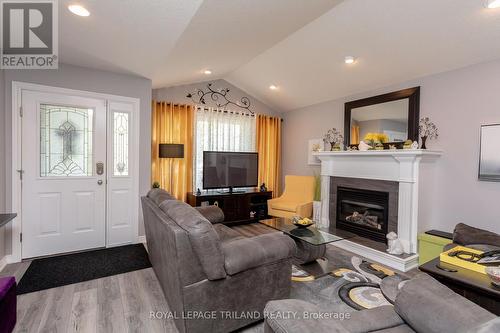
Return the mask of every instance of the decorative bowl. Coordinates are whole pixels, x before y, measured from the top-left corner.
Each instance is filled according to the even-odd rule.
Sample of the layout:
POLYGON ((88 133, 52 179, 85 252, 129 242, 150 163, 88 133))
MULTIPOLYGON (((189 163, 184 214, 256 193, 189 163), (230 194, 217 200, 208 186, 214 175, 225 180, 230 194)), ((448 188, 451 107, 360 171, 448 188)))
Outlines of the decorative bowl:
POLYGON ((493 267, 489 266, 491 267, 486 267, 485 270, 491 281, 491 283, 497 287, 500 287, 500 266, 494 267, 493 267))
POLYGON ((314 224, 314 223, 312 220, 308 219, 307 223, 301 222, 303 223, 299 222, 305 220, 299 216, 294 216, 292 219, 292 223, 299 228, 306 228, 314 224))

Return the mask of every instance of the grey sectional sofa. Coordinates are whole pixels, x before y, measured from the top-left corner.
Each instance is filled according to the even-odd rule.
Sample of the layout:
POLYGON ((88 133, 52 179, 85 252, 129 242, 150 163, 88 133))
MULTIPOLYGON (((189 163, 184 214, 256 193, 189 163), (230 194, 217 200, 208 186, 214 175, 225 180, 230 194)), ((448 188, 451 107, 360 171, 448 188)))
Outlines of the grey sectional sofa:
POLYGON ((335 314, 329 315, 327 309, 320 309, 314 305, 305 301, 289 299, 269 302, 266 307, 267 318, 265 324, 265 333, 301 333, 305 332, 326 333, 363 333, 367 332, 388 333, 407 333, 411 332, 426 333, 500 333, 500 322, 498 317, 457 294, 426 274, 422 274, 406 282, 405 282, 396 298, 394 306, 383 306, 372 309, 353 312, 348 319, 335 319, 335 314), (317 314, 323 315, 323 319, 306 319, 317 314), (296 313, 294 317, 286 317, 285 314, 296 313))
MULTIPOLYGON (((290 238, 279 233, 273 233, 247 238, 222 224, 213 224, 200 213, 204 213, 215 222, 221 221, 221 211, 217 209, 199 210, 175 199, 163 190, 155 189, 142 199, 147 245, 151 263, 163 290, 179 332, 230 332, 263 318, 263 309, 268 301, 289 297, 291 285, 291 258, 295 250, 295 244, 290 238)), ((152 311, 165 311, 165 309, 152 309, 152 311)))

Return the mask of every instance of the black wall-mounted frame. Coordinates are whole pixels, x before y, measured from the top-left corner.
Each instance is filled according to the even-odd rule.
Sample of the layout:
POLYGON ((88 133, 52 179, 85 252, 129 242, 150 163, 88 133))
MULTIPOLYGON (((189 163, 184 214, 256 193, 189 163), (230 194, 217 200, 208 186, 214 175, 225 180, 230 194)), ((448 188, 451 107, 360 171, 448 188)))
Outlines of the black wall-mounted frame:
POLYGON ((420 87, 415 87, 371 97, 345 103, 344 134, 345 146, 357 146, 350 144, 351 128, 351 117, 352 109, 378 104, 404 99, 408 98, 409 102, 408 113, 408 139, 414 141, 418 141, 419 106, 420 98, 420 87))

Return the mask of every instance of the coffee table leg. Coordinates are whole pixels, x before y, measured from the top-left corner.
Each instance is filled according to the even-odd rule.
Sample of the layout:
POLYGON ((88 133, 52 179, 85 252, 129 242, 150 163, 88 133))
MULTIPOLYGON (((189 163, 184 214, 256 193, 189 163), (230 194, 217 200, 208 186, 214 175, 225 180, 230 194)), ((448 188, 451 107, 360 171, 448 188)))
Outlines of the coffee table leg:
POLYGON ((296 265, 301 269, 305 271, 316 278, 324 276, 332 272, 336 267, 331 263, 328 260, 325 256, 326 250, 326 245, 313 245, 298 239, 294 239, 297 246, 297 250, 293 260, 296 265))
POLYGON ((305 264, 316 261, 316 259, 323 258, 326 252, 326 245, 312 245, 308 243, 298 239, 294 239, 297 247, 296 253, 294 257, 296 263, 301 264, 305 264))

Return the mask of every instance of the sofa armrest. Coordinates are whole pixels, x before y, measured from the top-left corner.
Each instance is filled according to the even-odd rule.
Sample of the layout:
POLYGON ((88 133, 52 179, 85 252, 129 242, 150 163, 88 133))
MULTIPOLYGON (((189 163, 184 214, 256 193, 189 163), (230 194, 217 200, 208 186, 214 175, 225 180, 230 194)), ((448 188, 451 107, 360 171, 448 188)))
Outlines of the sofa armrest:
POLYGON ((224 221, 225 217, 223 211, 218 206, 213 205, 209 206, 195 207, 195 209, 209 221, 213 224, 219 223, 224 221))
POLYGON ((268 302, 264 310, 265 321, 264 328, 264 333, 301 333, 305 332, 326 333, 349 333, 342 325, 340 319, 316 319, 315 316, 326 313, 313 304, 302 300, 292 299, 276 300, 268 302))
POLYGON ((257 237, 238 239, 223 243, 222 248, 225 258, 225 268, 227 274, 232 275, 253 268, 267 264, 273 263, 285 259, 290 258, 295 252, 296 247, 294 241, 289 237, 278 232, 255 236, 257 237))
POLYGON ((381 331, 387 329, 403 325, 406 325, 402 318, 395 311, 393 306, 389 305, 382 306, 351 313, 350 318, 343 321, 342 324, 350 333, 360 333, 381 331))

